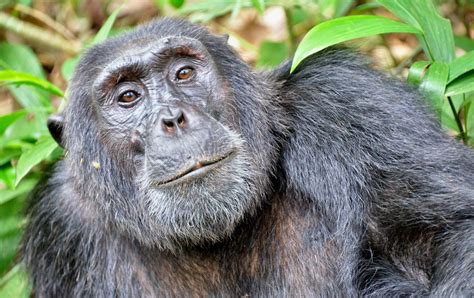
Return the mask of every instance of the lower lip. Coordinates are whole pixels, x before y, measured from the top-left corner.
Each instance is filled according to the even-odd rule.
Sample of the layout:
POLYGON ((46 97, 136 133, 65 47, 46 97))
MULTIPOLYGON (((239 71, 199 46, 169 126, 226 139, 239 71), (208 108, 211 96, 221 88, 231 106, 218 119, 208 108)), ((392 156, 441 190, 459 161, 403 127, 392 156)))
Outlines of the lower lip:
POLYGON ((221 166, 230 156, 230 155, 215 163, 203 166, 186 174, 185 175, 178 178, 158 185, 161 187, 168 186, 172 186, 181 183, 196 179, 200 177, 205 175, 211 171, 221 166))

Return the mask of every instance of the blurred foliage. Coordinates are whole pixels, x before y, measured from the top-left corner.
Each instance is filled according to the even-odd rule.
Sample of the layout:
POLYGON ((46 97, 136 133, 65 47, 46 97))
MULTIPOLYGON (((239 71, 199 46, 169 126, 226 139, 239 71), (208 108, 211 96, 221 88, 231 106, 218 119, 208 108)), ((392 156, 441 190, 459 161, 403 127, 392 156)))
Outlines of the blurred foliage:
POLYGON ((205 23, 214 33, 230 35, 229 43, 237 49, 247 61, 260 69, 272 68, 294 55, 292 71, 308 56, 332 45, 357 39, 352 45, 373 56, 376 64, 383 60, 389 61, 383 68, 417 86, 437 113, 444 128, 452 135, 466 144, 474 145, 474 43, 473 39, 474 0, 281 0, 145 0, 124 2, 116 0, 99 1, 85 0, 43 1, 20 0, 14 1, 0 0, 0 81, 2 85, 0 104, 0 297, 28 297, 30 290, 24 270, 15 260, 25 220, 23 213, 25 199, 53 162, 61 158, 63 152, 49 135, 46 125, 47 116, 61 109, 67 84, 82 51, 88 47, 156 16, 180 16, 195 22, 205 23), (273 27, 284 28, 267 31, 273 27))

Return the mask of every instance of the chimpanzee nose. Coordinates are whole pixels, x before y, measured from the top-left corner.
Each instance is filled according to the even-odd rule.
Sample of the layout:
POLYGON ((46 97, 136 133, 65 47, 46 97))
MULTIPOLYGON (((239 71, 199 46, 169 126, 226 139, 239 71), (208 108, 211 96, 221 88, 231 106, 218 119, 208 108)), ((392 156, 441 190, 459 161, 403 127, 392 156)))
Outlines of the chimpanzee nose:
POLYGON ((188 122, 186 118, 185 114, 181 108, 177 107, 168 107, 161 113, 160 117, 159 122, 164 133, 171 135, 175 134, 182 129, 186 128, 188 122))

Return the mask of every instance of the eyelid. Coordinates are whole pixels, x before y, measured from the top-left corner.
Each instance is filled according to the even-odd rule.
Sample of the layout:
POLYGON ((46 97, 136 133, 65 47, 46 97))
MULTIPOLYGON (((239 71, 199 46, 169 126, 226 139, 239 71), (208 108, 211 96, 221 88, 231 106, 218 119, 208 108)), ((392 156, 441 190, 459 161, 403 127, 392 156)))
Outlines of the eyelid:
POLYGON ((196 75, 197 69, 194 65, 187 64, 176 68, 173 74, 173 81, 177 83, 183 84, 189 82, 193 79, 194 79, 196 75), (184 69, 187 69, 188 67, 191 71, 190 77, 186 79, 179 79, 178 76, 179 72, 184 69))

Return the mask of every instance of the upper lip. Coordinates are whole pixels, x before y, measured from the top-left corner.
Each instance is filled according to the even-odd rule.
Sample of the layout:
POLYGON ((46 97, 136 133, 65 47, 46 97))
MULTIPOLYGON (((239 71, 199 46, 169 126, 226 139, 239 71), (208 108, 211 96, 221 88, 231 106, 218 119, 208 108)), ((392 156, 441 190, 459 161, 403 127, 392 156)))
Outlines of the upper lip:
POLYGON ((216 158, 200 160, 194 163, 180 171, 177 174, 159 181, 155 183, 160 186, 163 185, 168 184, 176 181, 202 168, 212 167, 210 166, 216 165, 221 162, 228 158, 234 152, 229 152, 229 153, 215 157, 216 158))

